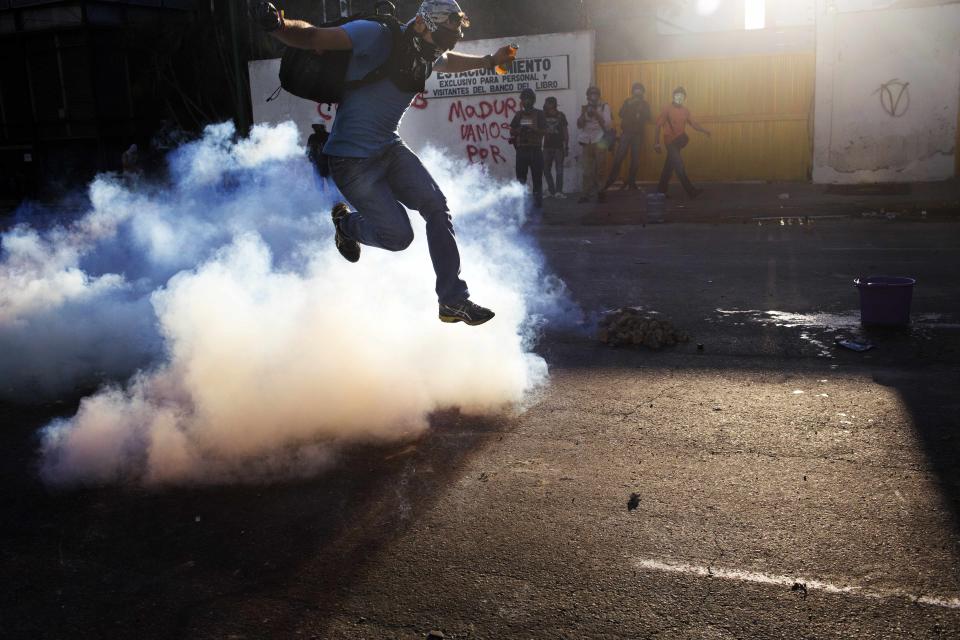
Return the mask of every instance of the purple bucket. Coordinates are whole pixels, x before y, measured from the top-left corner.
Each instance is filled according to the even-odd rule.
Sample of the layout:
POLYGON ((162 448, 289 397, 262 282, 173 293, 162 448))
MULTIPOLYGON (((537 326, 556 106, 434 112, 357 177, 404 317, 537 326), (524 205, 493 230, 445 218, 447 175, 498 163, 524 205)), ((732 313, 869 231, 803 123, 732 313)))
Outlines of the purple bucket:
POLYGON ((872 276, 865 278, 858 278, 853 281, 859 291, 861 311, 861 324, 868 325, 900 326, 909 324, 913 289, 916 279, 907 277, 872 276))

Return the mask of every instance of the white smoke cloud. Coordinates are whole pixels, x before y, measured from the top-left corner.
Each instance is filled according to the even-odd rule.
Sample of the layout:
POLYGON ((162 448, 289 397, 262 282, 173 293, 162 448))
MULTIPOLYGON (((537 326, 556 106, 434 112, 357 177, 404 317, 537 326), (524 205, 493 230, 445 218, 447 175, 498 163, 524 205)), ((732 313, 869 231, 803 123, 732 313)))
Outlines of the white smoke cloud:
POLYGON ((545 273, 542 256, 523 229, 523 189, 517 184, 494 184, 480 168, 455 163, 434 150, 423 158, 450 201, 463 258, 463 273, 475 300, 497 311, 496 319, 480 327, 440 324, 422 219, 412 214, 417 239, 405 252, 393 253, 366 248, 358 264, 344 262, 333 246, 329 209, 337 194, 315 181, 292 124, 256 127, 248 139, 235 142, 231 125, 218 125, 171 155, 172 185, 132 187, 104 176, 91 185, 91 211, 71 225, 45 233, 22 227, 4 235, 0 267, 0 348, 21 347, 0 371, 0 388, 38 393, 74 388, 81 379, 116 380, 83 400, 75 417, 50 423, 42 435, 42 476, 52 484, 121 482, 143 484, 250 481, 308 474, 326 465, 338 442, 404 439, 425 430, 430 412, 450 407, 481 414, 518 406, 548 376, 544 360, 531 352, 536 328, 548 318, 563 319, 573 313, 561 282, 545 273), (69 328, 85 328, 72 343, 69 328))

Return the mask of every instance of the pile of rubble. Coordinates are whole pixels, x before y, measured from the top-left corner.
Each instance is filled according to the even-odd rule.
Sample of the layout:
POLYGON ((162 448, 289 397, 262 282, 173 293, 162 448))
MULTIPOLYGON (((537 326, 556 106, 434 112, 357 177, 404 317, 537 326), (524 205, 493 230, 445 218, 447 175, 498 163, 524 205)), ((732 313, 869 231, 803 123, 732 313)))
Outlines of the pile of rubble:
POLYGON ((611 346, 630 345, 642 345, 652 349, 658 349, 665 346, 688 342, 690 338, 687 334, 676 329, 669 321, 657 319, 648 315, 644 315, 639 309, 627 307, 607 312, 599 323, 598 337, 600 341, 611 346))

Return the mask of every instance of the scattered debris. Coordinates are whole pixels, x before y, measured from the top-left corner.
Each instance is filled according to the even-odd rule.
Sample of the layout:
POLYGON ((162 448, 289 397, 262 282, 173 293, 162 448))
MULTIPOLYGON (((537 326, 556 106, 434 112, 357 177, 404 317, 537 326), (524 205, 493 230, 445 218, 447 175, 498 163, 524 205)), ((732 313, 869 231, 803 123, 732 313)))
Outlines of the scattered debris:
POLYGON ((785 192, 786 193, 780 193, 777 197, 781 200, 786 200, 790 199, 790 194, 785 192))
POLYGON ((489 478, 488 474, 486 472, 482 472, 478 478, 479 482, 486 482, 490 479, 489 478))
POLYGON ((446 638, 445 634, 440 631, 434 630, 429 632, 426 636, 427 640, 442 640, 446 638))
POLYGON ((864 352, 874 348, 874 344, 866 340, 857 340, 838 336, 836 340, 837 345, 856 352, 864 352))
POLYGON ((640 503, 640 495, 637 493, 631 493, 630 499, 628 500, 627 505, 628 511, 632 511, 638 508, 640 503))
POLYGON ((702 343, 698 343, 697 346, 697 350, 701 352, 704 351, 704 346, 702 343))
POLYGON ((807 589, 805 583, 795 582, 791 587, 791 592, 797 592, 801 593, 803 599, 806 599, 808 594, 807 589))
POLYGON ((668 346, 689 341, 689 337, 686 333, 679 331, 668 321, 654 318, 649 315, 644 315, 639 309, 627 307, 608 312, 599 323, 598 339, 602 342, 612 346, 625 345, 642 345, 652 349, 658 349, 664 346, 668 346))
POLYGON ((718 406, 714 406, 713 409, 713 411, 717 412, 722 411, 722 407, 718 406))

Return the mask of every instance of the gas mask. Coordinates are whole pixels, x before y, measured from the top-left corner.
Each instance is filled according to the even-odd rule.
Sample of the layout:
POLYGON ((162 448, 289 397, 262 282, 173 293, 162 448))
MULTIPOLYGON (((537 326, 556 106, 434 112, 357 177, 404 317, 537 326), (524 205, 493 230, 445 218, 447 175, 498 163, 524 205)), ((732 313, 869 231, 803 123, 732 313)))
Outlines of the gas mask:
POLYGON ((432 38, 436 47, 440 49, 440 53, 454 49, 456 45, 463 37, 462 31, 459 28, 455 30, 440 26, 437 30, 432 32, 432 38))
POLYGON ((685 94, 681 93, 675 93, 673 96, 673 103, 678 106, 682 106, 686 98, 685 94))
POLYGON ((421 60, 425 62, 432 63, 440 57, 445 52, 435 44, 427 41, 421 36, 417 34, 410 28, 408 31, 408 42, 421 60))

